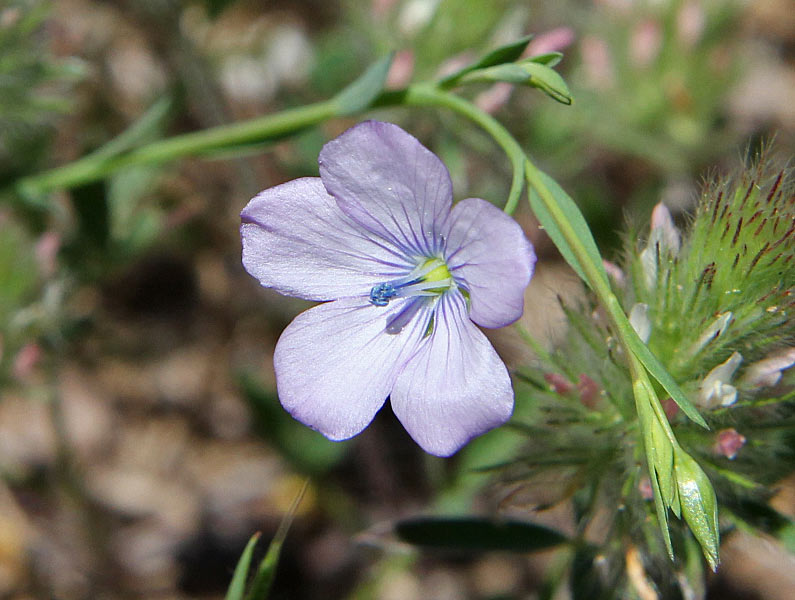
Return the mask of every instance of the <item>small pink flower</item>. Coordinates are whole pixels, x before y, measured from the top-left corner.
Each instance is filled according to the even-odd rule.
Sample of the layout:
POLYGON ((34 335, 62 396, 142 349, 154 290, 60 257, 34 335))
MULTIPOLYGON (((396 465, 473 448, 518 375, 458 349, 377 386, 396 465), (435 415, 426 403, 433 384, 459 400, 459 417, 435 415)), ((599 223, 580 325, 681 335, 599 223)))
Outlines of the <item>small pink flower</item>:
POLYGON ((714 451, 718 454, 732 460, 736 457, 739 451, 746 444, 746 438, 740 434, 733 428, 727 428, 717 433, 714 451))

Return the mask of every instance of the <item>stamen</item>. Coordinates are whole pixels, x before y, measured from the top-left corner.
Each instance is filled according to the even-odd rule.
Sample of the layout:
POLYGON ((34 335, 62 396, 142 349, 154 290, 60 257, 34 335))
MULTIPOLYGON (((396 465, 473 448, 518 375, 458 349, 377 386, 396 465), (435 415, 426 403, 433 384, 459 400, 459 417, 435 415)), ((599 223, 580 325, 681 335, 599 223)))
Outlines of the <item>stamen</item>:
POLYGON ((392 284, 387 282, 378 284, 371 289, 370 294, 370 302, 376 306, 386 306, 392 298, 393 298, 399 294, 392 284))
POLYGON ((422 281, 408 285, 402 286, 396 291, 396 295, 404 297, 419 295, 424 296, 435 296, 449 288, 453 280, 449 278, 444 280, 426 281, 422 281))
POLYGON ((439 295, 456 285, 445 262, 438 258, 429 258, 418 264, 410 273, 393 281, 380 283, 374 286, 370 292, 369 299, 372 304, 380 307, 387 306, 394 297, 408 297, 417 296, 430 297, 439 295))

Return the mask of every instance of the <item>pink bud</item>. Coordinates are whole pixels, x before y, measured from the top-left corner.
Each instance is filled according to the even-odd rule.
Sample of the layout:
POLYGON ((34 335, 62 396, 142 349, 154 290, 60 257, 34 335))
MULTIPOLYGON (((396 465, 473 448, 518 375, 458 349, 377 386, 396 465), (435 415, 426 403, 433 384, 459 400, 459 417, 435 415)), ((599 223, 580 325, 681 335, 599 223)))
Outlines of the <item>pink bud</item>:
POLYGON ((385 84, 387 88, 395 89, 399 89, 408 85, 412 76, 414 68, 414 53, 410 50, 402 50, 397 52, 391 65, 387 76, 385 84))
POLYGON ((682 6, 677 15, 677 30, 680 40, 687 46, 694 46, 699 40, 703 32, 705 25, 705 17, 703 9, 698 2, 688 1, 682 6))
POLYGON ((57 266, 56 260, 59 249, 60 249, 61 239, 60 235, 51 231, 43 233, 37 241, 35 247, 35 255, 40 270, 43 276, 49 278, 55 273, 57 266))
POLYGON ((603 265, 608 275, 615 280, 618 285, 623 286, 625 281, 625 275, 622 269, 617 265, 611 261, 603 260, 603 265))
POLYGON ((593 408, 596 403, 596 399, 600 391, 597 383, 590 377, 584 374, 580 374, 577 386, 582 403, 589 408, 593 408))
POLYGON ((581 42, 581 53, 586 76, 591 86, 597 89, 606 89, 612 87, 615 79, 615 75, 612 60, 608 46, 604 39, 593 36, 585 36, 581 42))
POLYGON ((533 38, 523 53, 526 57, 549 53, 562 51, 573 43, 575 38, 575 34, 573 29, 569 27, 559 27, 542 33, 533 38))
POLYGON ((651 230, 659 229, 661 232, 661 239, 670 250, 676 255, 680 248, 681 242, 679 230, 675 226, 670 212, 666 205, 662 203, 658 203, 653 209, 650 222, 651 230))
POLYGON ((437 71, 436 75, 438 78, 442 78, 457 72, 472 63, 475 58, 470 52, 464 52, 453 56, 443 61, 437 71))
POLYGON ((653 499, 653 489, 649 477, 642 477, 638 484, 638 489, 640 494, 643 499, 648 501, 653 499))
POLYGON ((717 435, 714 450, 716 453, 732 460, 736 457, 738 452, 746 444, 746 438, 740 434, 733 428, 721 430, 717 435))
POLYGON ((633 63, 639 67, 645 67, 651 64, 657 57, 660 50, 662 39, 662 34, 659 22, 649 20, 638 24, 632 33, 630 41, 630 57, 633 63))
POLYGON ((544 376, 545 381, 551 386, 553 391, 558 394, 563 395, 567 394, 572 391, 574 387, 566 378, 559 374, 555 373, 545 373, 544 376))
POLYGON ((476 106, 486 113, 492 114, 503 107, 510 97, 514 87, 512 84, 505 82, 498 82, 485 91, 479 94, 475 99, 476 106))
POLYGON ((676 418, 680 409, 679 407, 673 399, 669 397, 665 399, 662 403, 663 409, 669 422, 676 418))
POLYGON ((31 342, 22 347, 17 353, 14 359, 12 370, 14 377, 20 380, 24 380, 30 376, 41 357, 41 351, 39 346, 35 343, 31 342))
POLYGON ((397 0, 372 0, 372 12, 373 16, 380 19, 386 16, 396 3, 397 0))

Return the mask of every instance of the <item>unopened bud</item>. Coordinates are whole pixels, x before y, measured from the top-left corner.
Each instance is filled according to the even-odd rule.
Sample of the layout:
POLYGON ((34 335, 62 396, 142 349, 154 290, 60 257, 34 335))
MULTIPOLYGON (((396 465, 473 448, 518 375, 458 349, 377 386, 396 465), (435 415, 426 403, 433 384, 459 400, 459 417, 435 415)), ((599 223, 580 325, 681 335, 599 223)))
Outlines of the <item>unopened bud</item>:
POLYGON ((644 343, 648 342, 651 332, 651 322, 648 315, 649 304, 641 303, 636 303, 632 308, 629 315, 629 321, 633 328, 644 343))
POLYGON ((746 438, 733 428, 727 428, 717 433, 714 449, 716 453, 732 460, 736 457, 738 452, 746 444, 746 438))
POLYGON ((545 373, 544 376, 545 381, 549 384, 553 391, 558 394, 564 395, 572 391, 574 387, 566 378, 559 374, 555 373, 545 373))
POLYGON ((781 379, 783 371, 795 365, 795 347, 791 347, 750 365, 743 376, 740 381, 742 385, 753 389, 758 388, 776 385, 781 379))
POLYGON ((721 406, 728 406, 732 404, 736 401, 737 391, 735 387, 729 384, 736 370, 743 360, 742 355, 735 351, 728 359, 710 371, 704 379, 700 387, 698 404, 702 407, 709 409, 721 406))

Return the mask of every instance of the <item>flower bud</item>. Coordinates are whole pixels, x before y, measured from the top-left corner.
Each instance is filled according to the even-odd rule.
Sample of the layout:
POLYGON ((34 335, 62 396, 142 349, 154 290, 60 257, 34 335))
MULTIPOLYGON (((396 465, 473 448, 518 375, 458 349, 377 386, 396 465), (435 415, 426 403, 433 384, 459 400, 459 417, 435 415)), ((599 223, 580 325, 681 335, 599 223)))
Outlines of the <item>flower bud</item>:
POLYGON ((648 304, 642 303, 636 303, 632 308, 629 315, 629 321, 633 328, 644 343, 648 342, 651 331, 651 323, 648 314, 648 304))
POLYGON ((717 433, 714 449, 715 453, 732 460, 736 457, 738 452, 746 444, 746 438, 740 434, 733 428, 727 428, 717 433))
POLYGON ((674 456, 674 468, 681 506, 682 515, 700 544, 713 571, 717 568, 719 561, 719 536, 717 506, 715 493, 708 478, 696 461, 679 447, 674 456))
POLYGON ((742 385, 752 389, 756 389, 775 385, 780 381, 783 371, 795 365, 795 347, 791 347, 750 365, 743 376, 740 381, 742 385))
POLYGON ((701 407, 710 409, 722 406, 728 406, 732 404, 736 401, 737 391, 735 387, 729 384, 736 370, 743 360, 742 355, 735 351, 728 359, 710 371, 704 379, 700 387, 698 403, 701 407))

